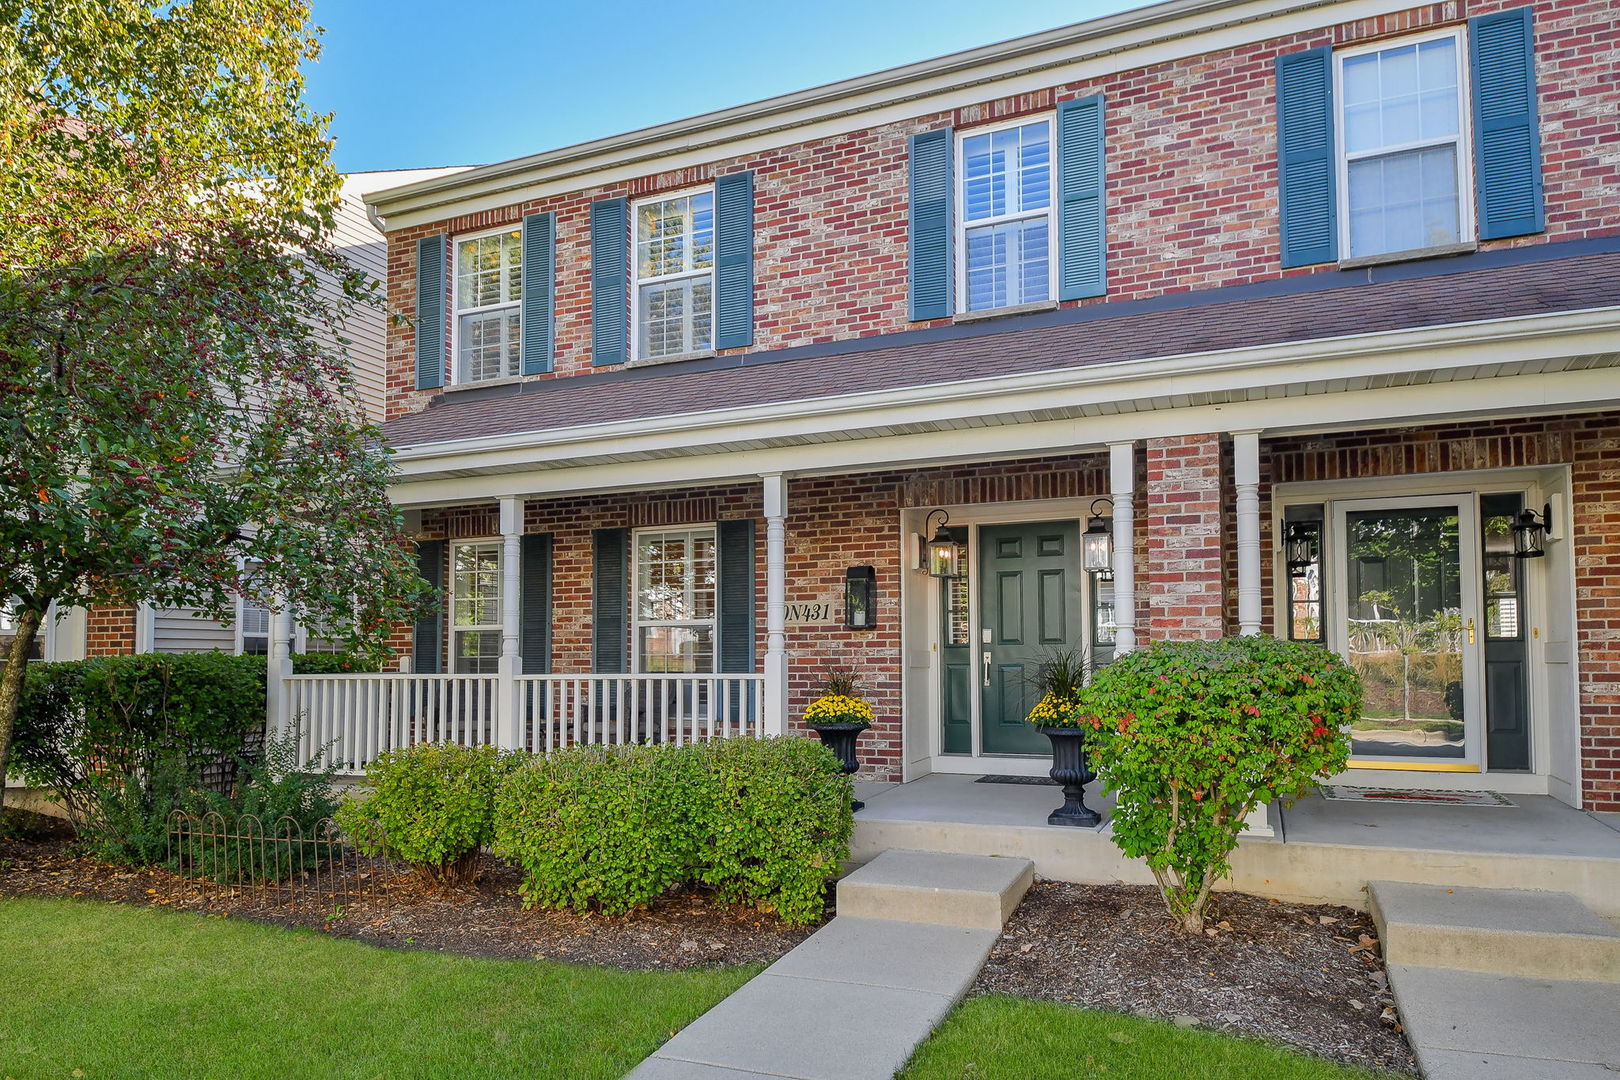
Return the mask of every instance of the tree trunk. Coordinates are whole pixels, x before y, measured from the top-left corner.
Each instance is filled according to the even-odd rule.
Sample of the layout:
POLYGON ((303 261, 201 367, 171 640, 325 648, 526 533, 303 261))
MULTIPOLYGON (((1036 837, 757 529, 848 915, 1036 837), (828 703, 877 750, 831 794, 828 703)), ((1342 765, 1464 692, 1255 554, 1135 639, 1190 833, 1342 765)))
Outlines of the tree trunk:
POLYGON ((28 657, 42 622, 42 612, 25 609, 18 613, 16 633, 12 640, 3 670, 0 674, 0 811, 4 806, 5 780, 8 769, 13 732, 20 701, 28 657))

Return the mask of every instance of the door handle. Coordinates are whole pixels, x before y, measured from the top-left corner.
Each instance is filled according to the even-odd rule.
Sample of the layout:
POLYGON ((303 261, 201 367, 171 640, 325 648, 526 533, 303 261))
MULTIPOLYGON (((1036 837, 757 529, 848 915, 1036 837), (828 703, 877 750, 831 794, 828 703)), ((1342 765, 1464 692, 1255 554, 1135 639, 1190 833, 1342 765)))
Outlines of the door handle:
POLYGON ((1470 618, 1467 622, 1466 626, 1467 638, 1467 643, 1471 645, 1475 644, 1476 638, 1476 626, 1474 618, 1470 618))
POLYGON ((982 654, 982 685, 987 688, 991 686, 991 666, 992 660, 990 652, 987 651, 982 654))

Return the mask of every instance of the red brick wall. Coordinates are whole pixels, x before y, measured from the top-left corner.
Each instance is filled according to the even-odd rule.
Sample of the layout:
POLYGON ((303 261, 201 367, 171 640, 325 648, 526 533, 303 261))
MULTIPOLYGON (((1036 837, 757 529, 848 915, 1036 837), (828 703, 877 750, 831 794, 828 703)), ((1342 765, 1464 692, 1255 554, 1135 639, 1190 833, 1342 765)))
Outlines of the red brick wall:
POLYGON ((1224 493, 1222 443, 1218 433, 1147 440, 1144 515, 1141 525, 1147 552, 1147 572, 1136 584, 1148 609, 1148 625, 1140 641, 1219 638, 1223 632, 1226 576, 1223 547, 1223 526, 1228 499, 1224 493))
MULTIPOLYGON (((463 234, 517 221, 527 212, 557 213, 556 375, 586 373, 590 368, 589 203, 619 194, 635 198, 710 182, 715 175, 753 169, 756 187, 756 350, 907 330, 906 295, 906 152, 910 134, 947 125, 963 128, 1049 108, 1056 102, 1097 92, 1108 95, 1109 294, 1103 302, 1280 277, 1275 170, 1273 63, 1277 54, 1327 43, 1342 45, 1448 23, 1514 5, 1518 0, 1451 0, 1376 19, 1333 26, 1112 76, 745 156, 400 230, 389 238, 389 300, 401 312, 415 311, 415 241, 433 233, 463 234)), ((1620 47, 1620 24, 1606 0, 1555 0, 1535 5, 1547 233, 1482 245, 1514 246, 1620 232, 1619 81, 1611 76, 1620 47)), ((388 416, 415 411, 435 392, 414 391, 414 331, 404 322, 389 329, 388 416)))
POLYGON ((1263 550, 1271 551, 1270 522, 1271 485, 1278 483, 1419 475, 1474 470, 1572 465, 1572 522, 1564 523, 1564 533, 1575 546, 1576 602, 1583 795, 1589 809, 1620 810, 1620 413, 1584 417, 1527 419, 1489 423, 1456 424, 1262 440, 1262 478, 1263 550))
POLYGON ((92 608, 87 611, 86 632, 86 656, 125 655, 134 653, 136 612, 133 608, 92 608))

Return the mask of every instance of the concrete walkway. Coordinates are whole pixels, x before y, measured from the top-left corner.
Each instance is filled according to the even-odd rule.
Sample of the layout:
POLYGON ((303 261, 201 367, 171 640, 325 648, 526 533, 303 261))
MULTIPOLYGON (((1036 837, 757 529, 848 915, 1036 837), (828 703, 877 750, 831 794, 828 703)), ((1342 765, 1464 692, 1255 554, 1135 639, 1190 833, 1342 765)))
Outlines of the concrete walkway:
POLYGON ((1620 1074, 1620 932, 1566 892, 1441 887, 1377 881, 1369 883, 1369 896, 1388 965, 1390 982, 1407 1036, 1426 1080, 1615 1080, 1620 1074))
POLYGON ((798 1080, 890 1080, 973 983, 1005 921, 1033 879, 1028 860, 886 851, 839 883, 839 909, 860 914, 842 914, 673 1038, 630 1074, 629 1080, 735 1080, 771 1078, 798 1080))

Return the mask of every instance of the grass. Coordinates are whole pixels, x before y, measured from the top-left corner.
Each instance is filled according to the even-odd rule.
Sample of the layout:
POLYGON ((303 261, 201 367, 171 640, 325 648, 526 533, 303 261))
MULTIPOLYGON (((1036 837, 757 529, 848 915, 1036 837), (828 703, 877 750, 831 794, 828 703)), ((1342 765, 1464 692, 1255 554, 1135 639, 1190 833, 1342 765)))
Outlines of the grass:
POLYGON ((669 1037, 748 979, 757 968, 675 973, 633 973, 539 961, 480 960, 425 952, 390 951, 302 931, 147 909, 56 900, 0 900, 0 984, 6 991, 0 1014, 0 1076, 12 1080, 74 1078, 132 1080, 284 1080, 445 1078, 619 1078, 669 1037))
POLYGON ((993 994, 966 1000, 919 1050, 901 1076, 903 1080, 1072 1080, 1076 1077, 1100 1077, 1109 1080, 1365 1080, 1378 1074, 1334 1064, 1253 1039, 1238 1038, 1119 1014, 993 994))

